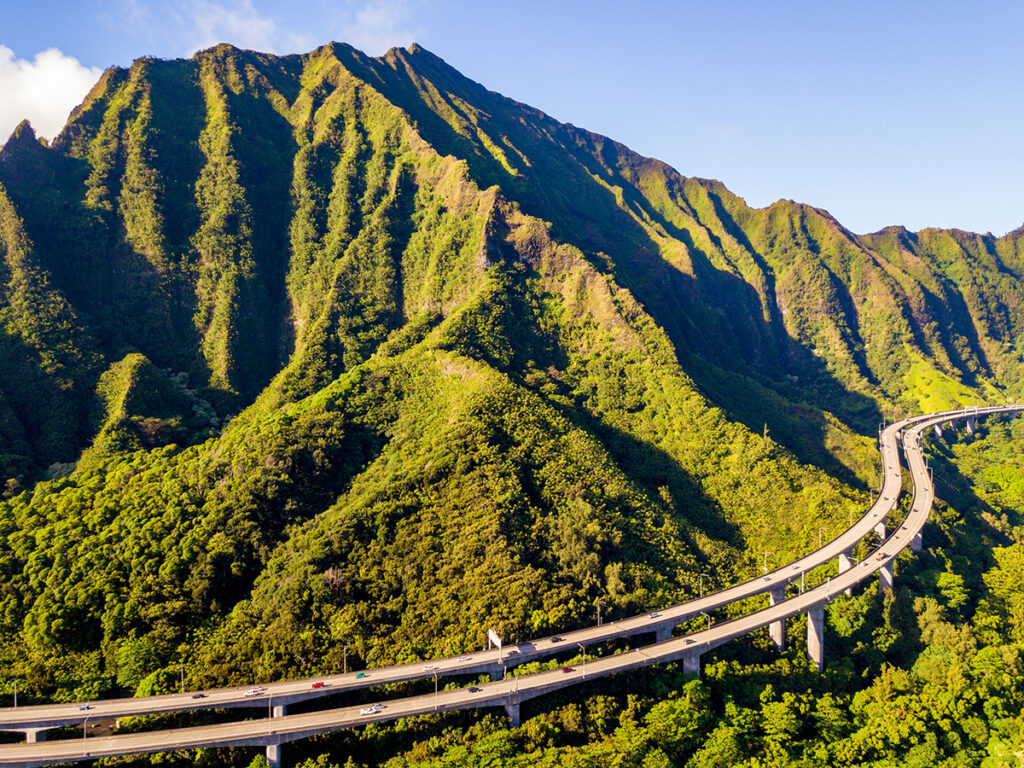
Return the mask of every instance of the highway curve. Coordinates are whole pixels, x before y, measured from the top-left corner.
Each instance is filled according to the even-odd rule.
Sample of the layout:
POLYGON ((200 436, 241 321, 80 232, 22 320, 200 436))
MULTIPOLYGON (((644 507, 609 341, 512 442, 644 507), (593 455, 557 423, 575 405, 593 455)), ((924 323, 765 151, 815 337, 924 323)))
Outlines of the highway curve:
MULTIPOLYGON (((773 572, 768 583, 762 578, 720 592, 719 597, 744 587, 756 594, 782 582, 847 550, 848 535, 860 530, 860 538, 877 524, 874 514, 887 514, 896 504, 900 466, 896 456, 896 441, 901 438, 914 489, 911 510, 903 524, 864 560, 822 584, 772 606, 701 631, 612 656, 593 659, 567 673, 560 669, 432 694, 387 701, 379 711, 364 716, 358 707, 344 707, 302 714, 223 724, 103 737, 4 746, 0 753, 0 766, 30 766, 119 755, 202 747, 279 744, 338 729, 435 712, 492 706, 518 707, 520 702, 597 677, 624 672, 657 663, 683 660, 691 670, 700 654, 750 632, 804 612, 821 609, 832 597, 889 567, 899 552, 919 537, 934 499, 934 491, 920 446, 920 435, 928 428, 954 419, 1024 411, 1023 405, 943 412, 901 421, 886 428, 881 435, 884 481, 879 499, 857 523, 832 542, 799 561, 795 571, 790 564, 773 572), (767 585, 755 590, 756 582, 767 585)), ((633 621, 648 631, 672 611, 672 621, 742 598, 706 597, 645 617, 655 624, 642 624, 643 616, 623 621, 613 637, 631 633, 633 621)), ((520 646, 525 652, 531 645, 552 644, 563 650, 576 634, 606 629, 594 627, 565 635, 565 642, 551 644, 549 638, 520 646)), ((540 647, 533 657, 552 649, 540 647)), ((97 710, 92 716, 105 716, 97 710)))

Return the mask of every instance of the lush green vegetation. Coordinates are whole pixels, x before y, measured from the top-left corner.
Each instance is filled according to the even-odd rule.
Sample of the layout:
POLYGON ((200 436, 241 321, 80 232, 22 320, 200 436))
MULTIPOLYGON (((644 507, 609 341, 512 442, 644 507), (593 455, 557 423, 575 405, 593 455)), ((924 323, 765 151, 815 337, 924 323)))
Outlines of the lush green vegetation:
MULTIPOLYGON (((0 152, 0 664, 30 700, 166 690, 181 662, 195 686, 337 670, 343 660, 372 666, 479 647, 490 625, 511 639, 588 624, 599 598, 614 617, 694 596, 702 572, 721 585, 756 573, 765 552, 779 564, 841 529, 877 485, 875 426, 895 414, 1020 395, 1024 307, 1021 238, 894 230, 857 238, 820 210, 785 201, 754 211, 716 182, 683 178, 666 166, 485 90, 418 47, 374 59, 336 44, 303 56, 275 57, 220 46, 183 61, 143 60, 105 75, 50 147, 22 124, 0 152)), ((995 425, 984 440, 939 445, 946 487, 930 553, 907 563, 897 595, 837 601, 829 614, 839 663, 820 679, 793 653, 774 661, 755 640, 724 652, 698 684, 671 670, 536 706, 523 728, 509 732, 497 716, 389 725, 306 745, 319 766, 339 756, 397 766, 514 764, 659 765, 977 764, 1020 749, 1021 487, 1018 429, 995 425)))

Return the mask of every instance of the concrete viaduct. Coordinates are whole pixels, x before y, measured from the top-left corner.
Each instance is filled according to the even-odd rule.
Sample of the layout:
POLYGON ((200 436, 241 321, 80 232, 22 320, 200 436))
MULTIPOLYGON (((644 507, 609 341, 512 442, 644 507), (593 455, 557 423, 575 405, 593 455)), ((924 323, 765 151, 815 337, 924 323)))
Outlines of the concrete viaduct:
POLYGON ((0 746, 0 766, 31 766, 128 754, 216 746, 265 746, 271 766, 280 766, 282 744, 326 732, 434 712, 501 706, 517 726, 521 702, 592 679, 660 663, 682 661, 685 671, 699 675, 701 655, 725 643, 765 626, 778 649, 783 647, 785 619, 804 613, 808 616, 808 656, 820 669, 824 663, 824 606, 833 598, 878 572, 880 589, 893 586, 893 560, 902 549, 921 550, 923 528, 934 498, 933 483, 920 446, 921 433, 930 428, 941 434, 942 425, 963 419, 972 433, 978 417, 994 413, 1024 413, 1024 404, 959 410, 902 420, 880 431, 883 479, 878 499, 853 526, 811 554, 758 578, 661 611, 519 644, 512 649, 483 651, 466 656, 369 670, 357 679, 355 673, 319 678, 326 686, 313 690, 310 679, 269 684, 259 695, 246 697, 244 687, 208 690, 198 699, 193 692, 163 696, 0 709, 0 729, 25 732, 27 743, 0 746), (657 643, 612 656, 592 659, 566 673, 559 669, 425 695, 388 701, 372 714, 362 714, 359 707, 344 707, 288 716, 289 703, 385 683, 450 675, 490 673, 493 678, 503 677, 504 667, 559 653, 568 649, 641 633, 654 633, 657 643), (266 706, 272 716, 265 719, 95 738, 41 741, 46 729, 83 722, 85 718, 110 718, 189 709, 266 706), (694 616, 765 591, 769 596, 769 607, 688 635, 672 638, 672 629, 694 616), (896 531, 886 539, 886 518, 896 506, 901 480, 898 446, 901 441, 914 488, 910 513, 896 531), (823 584, 786 598, 786 587, 808 571, 837 557, 839 573, 823 584), (873 530, 884 542, 863 561, 853 563, 853 546, 873 530))

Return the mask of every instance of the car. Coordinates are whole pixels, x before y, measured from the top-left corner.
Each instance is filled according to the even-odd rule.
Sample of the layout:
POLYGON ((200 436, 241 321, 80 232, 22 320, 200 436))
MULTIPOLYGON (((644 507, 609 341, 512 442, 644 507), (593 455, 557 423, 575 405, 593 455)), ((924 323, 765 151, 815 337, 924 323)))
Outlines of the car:
POLYGON ((562 642, 564 638, 563 638, 559 636, 554 636, 551 638, 551 642, 554 643, 562 642))
POLYGON ((471 657, 463 655, 457 658, 458 663, 459 662, 465 662, 471 660, 471 657))
POLYGON ((518 655, 520 654, 519 650, 515 649, 512 649, 507 652, 506 656, 513 656, 518 655))
POLYGON ((798 570, 799 569, 799 565, 797 563, 793 563, 791 567, 793 571, 794 570, 798 570))
POLYGON ((85 705, 81 705, 77 708, 81 711, 87 711, 92 709, 92 705, 83 704, 85 705))
POLYGON ((323 681, 317 681, 313 683, 312 682, 311 688, 315 689, 319 689, 325 687, 325 682, 323 681))
POLYGON ((207 697, 207 695, 203 693, 194 693, 191 698, 194 699, 202 699, 207 697))
POLYGON ((244 696, 251 697, 259 695, 262 691, 258 688, 252 688, 244 692, 244 696))
POLYGON ((876 555, 876 561, 880 561, 884 560, 887 556, 885 552, 881 552, 876 555))
POLYGON ((365 707, 360 709, 360 715, 364 715, 363 716, 376 714, 379 710, 372 706, 370 707, 365 707))
POLYGON ((771 576, 767 575, 764 576, 764 581, 768 582, 771 581, 771 576))
POLYGON ((435 670, 439 668, 438 665, 434 664, 428 664, 423 667, 423 671, 431 671, 435 670))
POLYGON ((574 667, 568 666, 566 666, 562 668, 562 672, 566 674, 574 672, 574 667))
POLYGON ((355 679, 363 679, 368 677, 369 675, 364 672, 360 672, 355 675, 355 679))
POLYGON ((655 611, 656 612, 652 612, 649 614, 649 618, 657 618, 661 615, 659 613, 655 611))
POLYGON ((470 686, 467 690, 471 693, 475 693, 479 692, 483 689, 482 688, 478 686, 470 686))
POLYGON ((870 563, 866 560, 862 562, 862 566, 866 567, 869 566, 870 563))

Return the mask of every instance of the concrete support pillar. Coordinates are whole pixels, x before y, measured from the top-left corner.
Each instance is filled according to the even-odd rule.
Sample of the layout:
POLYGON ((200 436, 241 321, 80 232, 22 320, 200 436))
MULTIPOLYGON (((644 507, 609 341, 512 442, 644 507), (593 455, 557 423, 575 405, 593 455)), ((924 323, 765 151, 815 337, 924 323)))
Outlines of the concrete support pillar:
POLYGON ((921 552, 923 545, 923 532, 919 530, 913 537, 910 545, 911 551, 916 552, 921 552))
POLYGON ((808 633, 807 637, 808 649, 808 656, 819 671, 823 668, 824 662, 824 608, 822 604, 811 608, 807 611, 808 623, 808 633))
MULTIPOLYGON (((781 619, 773 622, 769 625, 769 634, 772 641, 778 651, 783 651, 785 643, 785 620, 781 619)), ((780 585, 769 589, 769 597, 770 605, 774 606, 785 599, 785 585, 780 585)))
POLYGON ((500 680, 504 678, 504 668, 492 668, 489 673, 492 680, 495 681, 500 680))
POLYGON ((695 654, 695 655, 683 658, 683 666, 684 674, 690 674, 700 677, 700 654, 695 654))
MULTIPOLYGON (((841 574, 853 567, 853 551, 851 547, 850 549, 840 553, 838 557, 838 573, 841 574)), ((845 594, 848 596, 852 595, 852 587, 845 589, 845 594)))
POLYGON ((968 417, 966 420, 966 433, 969 435, 974 435, 975 431, 976 419, 975 417, 968 417))
POLYGON ((273 707, 272 716, 276 718, 285 716, 287 713, 287 705, 281 704, 283 705, 274 705, 273 707))
POLYGON ((893 563, 890 561, 879 570, 879 590, 882 591, 886 589, 892 590, 894 582, 893 563))
POLYGON ((886 523, 884 519, 876 524, 873 529, 883 541, 886 537, 886 523))
POLYGON ((268 744, 266 747, 266 759, 270 768, 281 768, 282 764, 282 744, 268 744))
POLYGON ((662 627, 656 630, 656 642, 660 643, 668 641, 672 638, 672 626, 662 627))
POLYGON ((42 742, 47 740, 47 729, 29 729, 25 731, 27 743, 33 743, 42 742))
POLYGON ((935 434, 938 438, 942 438, 942 429, 940 424, 935 424, 934 426, 934 430, 935 434))
POLYGON ((509 699, 504 706, 506 714, 509 718, 511 727, 519 727, 521 723, 520 706, 518 700, 509 699))

